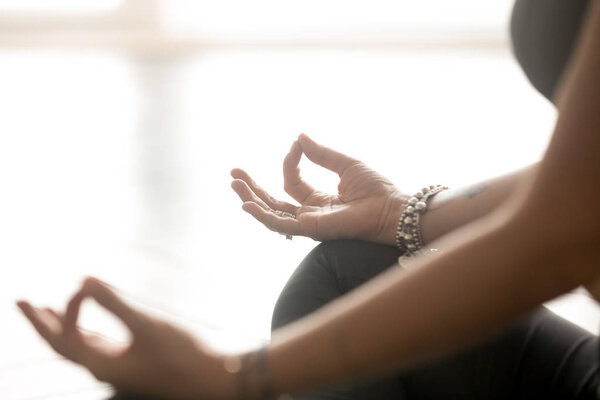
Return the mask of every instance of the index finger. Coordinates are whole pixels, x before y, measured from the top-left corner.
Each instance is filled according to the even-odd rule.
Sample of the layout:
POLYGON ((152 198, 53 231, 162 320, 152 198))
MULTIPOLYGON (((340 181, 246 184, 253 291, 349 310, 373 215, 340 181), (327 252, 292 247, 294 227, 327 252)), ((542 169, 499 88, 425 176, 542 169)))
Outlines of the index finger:
POLYGON ((299 135, 299 142, 304 153, 312 162, 338 174, 341 178, 341 176, 347 168, 359 162, 358 161, 344 154, 317 143, 304 134, 299 135))

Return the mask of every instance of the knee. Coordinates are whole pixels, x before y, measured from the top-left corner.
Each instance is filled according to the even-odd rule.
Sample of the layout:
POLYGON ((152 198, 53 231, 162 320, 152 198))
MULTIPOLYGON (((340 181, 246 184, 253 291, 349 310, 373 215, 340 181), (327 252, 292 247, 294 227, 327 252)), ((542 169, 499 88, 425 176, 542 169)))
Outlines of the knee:
POLYGON ((316 310, 322 306, 362 284, 395 263, 400 252, 394 248, 377 244, 351 240, 334 240, 320 243, 308 254, 296 269, 286 284, 277 301, 274 309, 272 321, 272 329, 278 328, 316 310))
POLYGON ((366 280, 383 271, 396 262, 401 253, 399 250, 394 247, 380 244, 355 240, 335 240, 319 243, 306 258, 316 261, 320 265, 329 269, 330 273, 340 278, 354 276, 361 280, 366 280))
POLYGON ((341 295, 339 288, 338 276, 331 267, 331 257, 334 253, 335 246, 328 242, 323 242, 318 245, 305 257, 292 274, 283 288, 275 305, 272 317, 272 330, 276 329, 296 320, 316 310, 328 302, 341 295))

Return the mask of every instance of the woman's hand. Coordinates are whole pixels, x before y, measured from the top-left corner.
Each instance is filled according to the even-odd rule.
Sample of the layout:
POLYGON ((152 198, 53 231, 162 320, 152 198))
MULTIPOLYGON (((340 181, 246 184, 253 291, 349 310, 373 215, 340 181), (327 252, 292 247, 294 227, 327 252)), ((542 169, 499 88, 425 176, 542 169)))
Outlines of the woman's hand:
POLYGON ((254 182, 246 172, 240 169, 235 169, 230 173, 234 179, 232 187, 244 202, 243 209, 249 213, 271 230, 284 234, 307 236, 317 240, 351 238, 391 245, 395 244, 395 229, 403 205, 407 198, 389 180, 367 167, 364 163, 316 143, 305 134, 301 134, 293 144, 283 163, 284 183, 284 190, 301 205, 298 206, 276 200, 254 182), (338 174, 340 178, 337 195, 327 194, 314 189, 311 185, 302 180, 298 166, 303 153, 313 162, 338 174), (293 214, 296 218, 286 217, 283 212, 293 214))
POLYGON ((190 334, 170 324, 151 317, 129 306, 107 285, 93 278, 88 278, 69 302, 65 313, 61 314, 49 308, 39 309, 24 301, 16 303, 38 332, 57 353, 87 368, 97 379, 110 383, 118 390, 160 398, 181 399, 217 399, 232 398, 233 391, 232 378, 224 369, 224 357, 209 351, 190 334), (100 336, 84 332, 76 326, 81 303, 86 297, 90 297, 119 318, 131 332, 132 340, 128 345, 118 345, 100 336))

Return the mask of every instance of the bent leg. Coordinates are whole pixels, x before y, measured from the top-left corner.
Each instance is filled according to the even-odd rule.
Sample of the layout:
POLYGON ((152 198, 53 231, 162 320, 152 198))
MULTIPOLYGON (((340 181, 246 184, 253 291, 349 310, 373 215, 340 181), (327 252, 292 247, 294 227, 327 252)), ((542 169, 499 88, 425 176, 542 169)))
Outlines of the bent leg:
MULTIPOLYGON (((322 242, 314 248, 299 265, 286 284, 275 306, 272 321, 272 330, 279 328, 316 310, 364 283, 393 265, 401 254, 396 248, 367 242, 344 240, 322 242)), ((345 382, 312 392, 294 396, 294 400, 400 400, 405 398, 401 383, 396 374, 394 376, 362 382, 345 382)))

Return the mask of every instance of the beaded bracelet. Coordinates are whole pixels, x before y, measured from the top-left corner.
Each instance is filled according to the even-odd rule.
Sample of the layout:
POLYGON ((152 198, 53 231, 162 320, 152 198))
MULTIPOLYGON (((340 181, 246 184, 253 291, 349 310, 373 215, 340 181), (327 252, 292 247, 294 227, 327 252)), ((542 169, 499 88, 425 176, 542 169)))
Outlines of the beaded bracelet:
POLYGON ((427 208, 427 200, 436 194, 449 188, 447 186, 439 185, 432 185, 422 189, 413 195, 408 201, 402 213, 398 223, 396 234, 396 244, 399 249, 410 256, 414 255, 417 251, 421 249, 423 245, 423 240, 419 222, 420 222, 420 216, 426 212, 427 208))
POLYGON ((409 270, 416 266, 415 262, 417 257, 421 259, 440 253, 439 249, 433 248, 423 248, 411 254, 406 253, 399 256, 397 261, 400 268, 404 270, 409 270))

